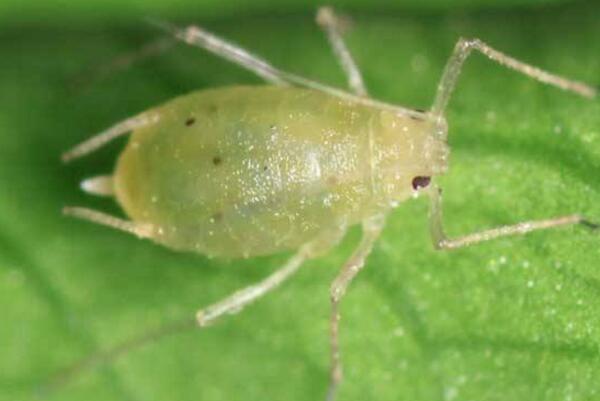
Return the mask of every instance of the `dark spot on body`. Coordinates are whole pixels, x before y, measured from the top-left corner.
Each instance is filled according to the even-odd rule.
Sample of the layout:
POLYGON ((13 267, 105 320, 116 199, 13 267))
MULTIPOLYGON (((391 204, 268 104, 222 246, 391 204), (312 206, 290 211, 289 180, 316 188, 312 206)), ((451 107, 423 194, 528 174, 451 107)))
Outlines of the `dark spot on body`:
POLYGON ((214 156, 212 160, 213 165, 217 166, 221 164, 222 162, 222 158, 219 156, 214 156))
POLYGON ((267 171, 268 170, 268 166, 264 165, 266 166, 263 166, 263 171, 267 171))
POLYGON ((427 187, 430 183, 431 181, 431 177, 427 176, 418 176, 413 178, 412 182, 412 186, 414 190, 418 190, 418 189, 427 187))
POLYGON ((185 125, 189 127, 190 126, 191 126, 195 123, 196 119, 193 117, 188 118, 185 122, 185 125))

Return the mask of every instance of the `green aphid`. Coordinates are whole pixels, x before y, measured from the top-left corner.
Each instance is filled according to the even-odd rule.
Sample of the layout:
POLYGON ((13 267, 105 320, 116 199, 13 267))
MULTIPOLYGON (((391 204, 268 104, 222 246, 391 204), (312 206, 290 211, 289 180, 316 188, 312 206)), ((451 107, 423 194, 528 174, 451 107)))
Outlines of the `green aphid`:
POLYGON ((339 21, 330 8, 321 8, 317 16, 348 79, 351 92, 342 91, 277 69, 258 57, 197 27, 182 28, 165 27, 177 38, 191 45, 199 46, 254 72, 270 84, 261 86, 237 86, 197 91, 175 99, 116 125, 64 154, 63 161, 69 161, 92 152, 116 137, 132 132, 128 144, 119 157, 113 175, 84 180, 82 188, 91 193, 114 196, 131 220, 125 220, 85 208, 67 206, 65 213, 129 232, 177 250, 192 251, 212 257, 251 257, 293 250, 297 251, 281 268, 267 278, 199 311, 195 319, 199 326, 205 326, 221 316, 234 313, 271 290, 295 273, 305 260, 321 255, 336 245, 351 225, 362 224, 364 236, 331 285, 331 374, 328 400, 333 400, 342 377, 338 341, 339 303, 350 282, 361 269, 383 227, 387 215, 402 201, 423 193, 431 198, 430 225, 434 246, 439 249, 452 249, 500 237, 578 223, 597 228, 578 214, 493 228, 456 238, 446 238, 442 225, 441 196, 435 177, 446 172, 448 167, 447 127, 444 113, 465 59, 475 49, 493 61, 543 82, 591 98, 597 92, 585 84, 560 77, 514 59, 477 40, 459 39, 441 78, 433 105, 429 111, 417 111, 369 99, 360 73, 342 39, 339 21))

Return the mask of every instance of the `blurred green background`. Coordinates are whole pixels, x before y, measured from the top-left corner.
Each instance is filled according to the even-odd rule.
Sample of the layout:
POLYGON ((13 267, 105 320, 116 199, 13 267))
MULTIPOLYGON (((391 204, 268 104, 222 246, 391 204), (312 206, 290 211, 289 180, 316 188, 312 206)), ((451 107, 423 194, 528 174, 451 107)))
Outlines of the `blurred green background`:
MULTIPOLYGON (((61 217, 62 205, 84 205, 119 214, 113 201, 86 196, 77 189, 81 179, 110 171, 123 141, 66 167, 59 163, 60 152, 117 121, 190 90, 226 85, 260 83, 256 77, 197 49, 181 46, 115 74, 92 79, 94 68, 162 36, 142 19, 149 16, 204 26, 260 54, 281 68, 341 87, 345 82, 313 17, 317 5, 301 0, 239 2, 210 0, 53 2, 2 0, 0 12, 0 400, 320 400, 325 396, 328 364, 328 286, 359 237, 356 230, 330 256, 311 262, 294 280, 244 312, 204 331, 190 331, 168 337, 88 370, 53 392, 42 392, 40 385, 57 372, 90 354, 183 317, 192 316, 195 310, 269 274, 287 255, 241 261, 208 260, 202 256, 176 253, 109 229, 61 217)), ((339 400, 354 400, 586 400, 598 398, 600 390, 600 234, 576 227, 505 239, 449 253, 433 252, 427 232, 425 199, 403 203, 393 215, 364 272, 356 280, 343 303, 342 346, 346 377, 339 400)), ((468 62, 449 110, 451 169, 445 178, 446 222, 452 235, 516 221, 579 212, 600 220, 600 104, 538 84, 474 55, 468 62)), ((420 108, 428 107, 446 59, 459 36, 476 36, 512 55, 555 72, 595 84, 600 84, 600 7, 596 1, 524 0, 438 0, 372 1, 351 0, 330 2, 355 21, 346 39, 375 98, 420 108)))

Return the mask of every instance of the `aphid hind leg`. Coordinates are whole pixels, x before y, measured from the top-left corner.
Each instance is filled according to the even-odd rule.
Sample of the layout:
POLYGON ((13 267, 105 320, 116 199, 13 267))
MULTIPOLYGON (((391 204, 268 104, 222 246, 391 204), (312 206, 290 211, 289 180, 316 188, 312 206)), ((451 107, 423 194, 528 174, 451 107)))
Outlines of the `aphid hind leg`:
POLYGON ((361 240, 354 251, 352 255, 346 262, 334 280, 330 287, 331 314, 330 321, 330 349, 331 353, 330 380, 326 401, 334 401, 343 376, 339 342, 339 324, 341 316, 339 310, 340 302, 345 294, 348 287, 352 281, 364 266, 365 262, 382 230, 385 222, 385 216, 375 216, 365 221, 362 226, 363 232, 361 240))
POLYGON ((73 148, 61 155, 61 160, 66 163, 91 153, 107 144, 109 142, 136 129, 156 123, 159 119, 159 115, 152 113, 143 113, 143 114, 130 118, 120 122, 106 130, 96 135, 77 145, 73 148))
POLYGON ((136 223, 126 220, 101 212, 92 209, 81 207, 63 207, 63 214, 74 217, 75 217, 122 231, 132 234, 140 238, 150 238, 154 236, 156 231, 154 226, 150 224, 136 223))
POLYGON ((286 84, 287 80, 280 71, 261 58, 253 54, 239 46, 209 32, 198 26, 193 25, 181 29, 164 22, 153 21, 154 24, 172 34, 176 38, 190 45, 202 48, 219 56, 231 62, 249 70, 265 80, 273 84, 286 84))
POLYGON ((454 50, 447 63, 437 89, 437 93, 431 111, 432 115, 441 117, 443 115, 453 90, 455 87, 464 62, 474 49, 478 51, 493 61, 506 67, 514 70, 539 81, 585 97, 592 98, 598 93, 596 89, 584 83, 553 74, 539 68, 523 62, 509 56, 495 49, 478 39, 470 39, 460 38, 456 44, 454 50))
POLYGON ((491 229, 480 231, 454 238, 448 238, 445 233, 443 226, 442 203, 441 189, 434 185, 429 192, 431 198, 429 220, 430 218, 430 231, 435 249, 455 249, 498 238, 507 236, 522 235, 530 232, 564 226, 579 224, 594 229, 600 229, 600 225, 590 222, 578 214, 562 216, 543 220, 537 220, 525 221, 510 225, 496 227, 491 229))
POLYGON ((331 7, 324 7, 318 9, 316 20, 318 24, 322 27, 326 34, 332 49, 340 65, 346 74, 348 81, 348 85, 355 94, 361 96, 367 96, 367 91, 361 73, 358 67, 346 45, 343 38, 342 31, 343 21, 336 15, 331 7))

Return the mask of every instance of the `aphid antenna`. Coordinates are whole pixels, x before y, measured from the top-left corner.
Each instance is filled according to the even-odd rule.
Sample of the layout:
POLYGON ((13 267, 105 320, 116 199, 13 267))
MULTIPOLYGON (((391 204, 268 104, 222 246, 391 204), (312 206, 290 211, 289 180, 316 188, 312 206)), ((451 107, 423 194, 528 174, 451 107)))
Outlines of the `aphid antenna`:
POLYGON ((141 348, 160 339, 193 330, 199 326, 195 318, 187 318, 160 326, 150 331, 121 342, 111 347, 96 352, 70 366, 55 373, 47 380, 39 385, 38 392, 40 395, 47 396, 59 390, 86 372, 99 365, 113 362, 122 356, 127 354, 133 350, 141 348))
POLYGON ((429 114, 416 110, 373 99, 366 96, 360 96, 295 74, 280 70, 254 55, 243 50, 236 45, 219 38, 218 42, 214 35, 195 26, 182 28, 170 22, 153 18, 146 18, 148 23, 162 30, 191 45, 198 46, 198 44, 190 39, 191 37, 202 42, 204 49, 231 61, 232 57, 230 52, 235 53, 235 61, 243 67, 250 69, 266 80, 279 85, 294 85, 317 90, 342 99, 378 109, 385 110, 420 119, 428 118, 429 114), (258 65, 262 72, 258 73, 256 69, 258 65), (223 51, 226 46, 227 51, 223 51))
POLYGON ((171 22, 153 17, 144 17, 143 20, 147 23, 153 26, 176 37, 181 30, 178 26, 171 22))

